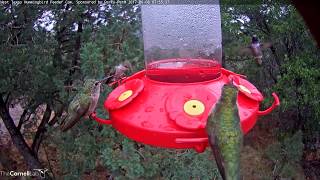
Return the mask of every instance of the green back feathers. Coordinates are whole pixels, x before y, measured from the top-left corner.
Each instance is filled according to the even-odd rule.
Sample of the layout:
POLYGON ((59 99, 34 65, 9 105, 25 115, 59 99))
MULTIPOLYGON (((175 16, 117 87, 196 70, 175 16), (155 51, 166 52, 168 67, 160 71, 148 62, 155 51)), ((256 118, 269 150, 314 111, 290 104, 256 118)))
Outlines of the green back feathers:
POLYGON ((219 122, 221 118, 229 124, 229 123, 233 124, 234 123, 236 125, 234 117, 238 117, 237 100, 237 98, 238 90, 234 87, 230 85, 226 85, 222 88, 222 92, 220 98, 215 107, 211 113, 208 118, 207 125, 207 132, 219 123, 219 122))
POLYGON ((217 116, 217 120, 218 119, 223 119, 224 124, 223 122, 222 126, 223 125, 226 127, 230 127, 235 128, 234 127, 239 125, 239 120, 240 122, 237 105, 237 100, 238 90, 234 87, 230 85, 225 85, 222 90, 221 98, 217 105, 215 109, 217 111, 213 113, 217 116))
POLYGON ((217 164, 220 173, 223 179, 240 179, 240 154, 242 142, 242 134, 240 124, 240 118, 238 112, 237 105, 237 101, 238 89, 230 85, 225 85, 222 89, 221 97, 217 103, 213 111, 208 118, 207 125, 206 129, 209 137, 209 142, 212 148, 217 164))

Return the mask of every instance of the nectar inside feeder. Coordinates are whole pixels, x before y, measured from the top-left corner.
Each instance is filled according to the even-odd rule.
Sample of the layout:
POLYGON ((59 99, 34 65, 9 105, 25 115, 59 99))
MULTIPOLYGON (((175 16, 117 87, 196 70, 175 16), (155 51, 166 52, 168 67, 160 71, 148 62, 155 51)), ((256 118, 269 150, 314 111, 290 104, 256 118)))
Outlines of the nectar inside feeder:
POLYGON ((199 152, 203 152, 208 145, 208 137, 205 130, 207 119, 220 97, 222 88, 225 84, 232 83, 239 91, 237 101, 241 127, 244 134, 248 133, 254 126, 258 117, 269 113, 280 104, 276 93, 272 94, 275 100, 271 107, 263 111, 258 110, 263 97, 257 88, 248 81, 243 76, 222 68, 221 63, 221 32, 220 9, 217 3, 207 4, 193 5, 188 4, 178 5, 142 5, 143 32, 146 69, 136 73, 122 81, 120 85, 111 92, 103 105, 109 113, 110 119, 108 120, 97 117, 95 113, 91 115, 97 122, 110 125, 129 138, 141 143, 166 148, 176 148, 181 149, 192 148, 199 152))

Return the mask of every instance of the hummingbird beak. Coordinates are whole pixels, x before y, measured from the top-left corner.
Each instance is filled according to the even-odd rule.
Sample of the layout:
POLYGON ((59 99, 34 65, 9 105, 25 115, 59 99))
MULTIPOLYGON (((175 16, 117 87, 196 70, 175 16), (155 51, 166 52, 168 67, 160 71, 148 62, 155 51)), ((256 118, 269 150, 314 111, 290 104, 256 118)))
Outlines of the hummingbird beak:
POLYGON ((111 81, 110 80, 113 76, 114 75, 109 75, 111 76, 108 76, 96 82, 99 83, 103 84, 109 82, 107 81, 111 81))

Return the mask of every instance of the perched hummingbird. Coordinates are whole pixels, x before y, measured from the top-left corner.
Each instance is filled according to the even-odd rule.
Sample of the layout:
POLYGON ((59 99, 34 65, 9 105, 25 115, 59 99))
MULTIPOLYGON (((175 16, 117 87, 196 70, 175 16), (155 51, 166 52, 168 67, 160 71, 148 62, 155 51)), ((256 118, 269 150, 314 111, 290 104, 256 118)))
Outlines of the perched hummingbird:
POLYGON ((222 90, 221 98, 209 116, 207 122, 206 130, 208 135, 210 145, 212 149, 219 171, 221 175, 224 180, 240 180, 240 153, 242 145, 243 139, 243 135, 240 126, 240 120, 237 107, 237 96, 238 90, 231 85, 225 85, 222 90))
POLYGON ((90 114, 94 112, 96 108, 99 99, 102 80, 98 81, 94 79, 86 79, 82 88, 79 92, 73 99, 69 105, 68 110, 68 114, 61 124, 61 129, 62 131, 66 131, 75 125, 81 118, 82 117, 88 118, 90 114))
POLYGON ((262 65, 262 61, 263 55, 262 50, 268 48, 272 46, 272 44, 270 43, 261 43, 256 35, 253 35, 252 37, 251 44, 247 47, 241 50, 240 53, 242 54, 246 53, 247 54, 252 54, 258 65, 262 65))

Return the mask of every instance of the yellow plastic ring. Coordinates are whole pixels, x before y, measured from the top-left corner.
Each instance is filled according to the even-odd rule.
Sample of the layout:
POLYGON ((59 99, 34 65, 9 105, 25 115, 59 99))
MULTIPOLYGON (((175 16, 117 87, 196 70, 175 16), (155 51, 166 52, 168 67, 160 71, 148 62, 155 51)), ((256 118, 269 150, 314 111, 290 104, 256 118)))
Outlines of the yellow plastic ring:
POLYGON ((188 114, 189 115, 195 116, 200 115, 205 111, 205 107, 203 103, 201 101, 197 100, 190 100, 186 102, 185 101, 184 108, 184 112, 188 114))
POLYGON ((122 101, 121 102, 129 98, 133 93, 133 91, 132 90, 128 90, 122 93, 121 94, 118 98, 118 101, 122 101))
POLYGON ((251 94, 251 91, 246 87, 242 85, 239 85, 239 87, 240 91, 245 92, 249 94, 251 94))

